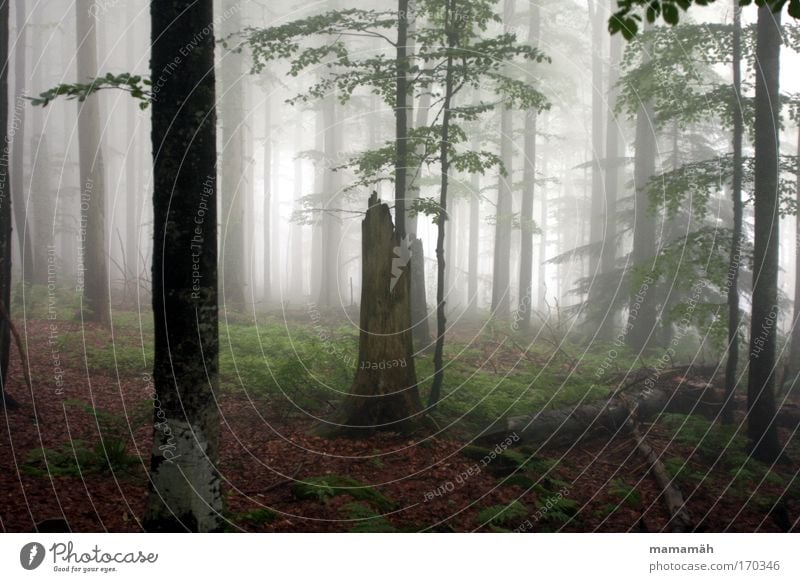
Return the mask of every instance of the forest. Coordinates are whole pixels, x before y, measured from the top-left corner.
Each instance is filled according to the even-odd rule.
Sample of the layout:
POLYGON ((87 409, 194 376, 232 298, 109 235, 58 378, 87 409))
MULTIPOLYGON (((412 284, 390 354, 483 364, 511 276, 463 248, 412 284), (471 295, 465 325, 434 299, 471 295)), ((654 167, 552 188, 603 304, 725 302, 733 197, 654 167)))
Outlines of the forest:
POLYGON ((85 0, 39 3, 3 0, 0 5, 0 126, 5 133, 0 156, 0 380, 3 428, 0 440, 0 532, 515 532, 800 532, 800 101, 800 0, 225 0, 85 0))

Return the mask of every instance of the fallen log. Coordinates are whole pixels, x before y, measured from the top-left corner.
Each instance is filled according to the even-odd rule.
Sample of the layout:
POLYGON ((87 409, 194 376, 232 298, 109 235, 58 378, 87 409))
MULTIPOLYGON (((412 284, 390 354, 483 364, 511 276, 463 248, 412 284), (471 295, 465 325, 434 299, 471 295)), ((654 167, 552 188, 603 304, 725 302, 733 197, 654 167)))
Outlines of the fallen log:
POLYGON ((719 394, 709 385, 693 386, 665 385, 626 394, 620 391, 603 400, 561 409, 539 412, 533 415, 512 416, 501 419, 491 425, 476 438, 475 442, 482 445, 495 444, 515 434, 520 438, 518 444, 559 445, 573 443, 595 435, 599 432, 615 433, 624 427, 631 416, 631 410, 636 410, 637 420, 644 422, 663 413, 699 414, 712 418, 718 417, 722 404, 719 394))
POLYGON ((675 533, 683 533, 692 532, 694 528, 681 493, 668 474, 660 458, 641 434, 634 420, 629 420, 626 427, 636 443, 637 449, 650 465, 649 470, 661 490, 662 498, 670 514, 669 529, 675 533))

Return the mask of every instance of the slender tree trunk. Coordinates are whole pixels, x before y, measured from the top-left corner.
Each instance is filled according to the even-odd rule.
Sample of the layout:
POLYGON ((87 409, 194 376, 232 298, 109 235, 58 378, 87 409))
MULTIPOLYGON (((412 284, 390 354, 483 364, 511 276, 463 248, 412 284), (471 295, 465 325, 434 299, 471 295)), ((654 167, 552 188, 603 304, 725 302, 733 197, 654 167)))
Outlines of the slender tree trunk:
MULTIPOLYGON (((84 290, 83 313, 84 319, 107 325, 109 320, 109 284, 105 240, 105 182, 103 158, 100 142, 100 125, 99 98, 95 94, 78 105, 78 136, 80 155, 81 195, 81 240, 83 267, 83 273, 79 272, 79 287, 84 290), (84 285, 80 284, 81 277, 84 285)), ((94 4, 91 0, 77 0, 76 6, 77 40, 77 71, 79 81, 85 82, 98 76, 97 57, 96 24, 94 4)))
POLYGON ((437 330, 433 362, 434 366, 434 376, 428 404, 432 408, 440 401, 444 373, 443 354, 446 325, 446 317, 444 291, 445 287, 445 229, 448 217, 447 211, 449 176, 449 163, 451 105, 454 89, 453 54, 458 42, 456 25, 453 21, 457 16, 457 0, 446 0, 444 22, 448 45, 440 149, 441 178, 439 212, 437 219, 437 244, 436 248, 437 266, 437 308, 436 312, 437 330))
MULTIPOLYGON (((635 191, 633 247, 631 255, 633 267, 646 268, 653 259, 656 251, 655 234, 655 221, 649 210, 649 199, 646 188, 648 182, 655 173, 656 142, 655 129, 652 123, 655 118, 652 106, 648 103, 641 103, 636 119, 634 181, 635 191)), ((650 339, 655 330, 656 322, 656 299, 654 295, 654 282, 647 278, 642 282, 637 282, 631 290, 626 340, 627 344, 638 353, 644 350, 650 345, 650 339)))
POLYGON ((408 50, 409 0, 398 0, 398 33, 396 47, 396 69, 397 73, 395 97, 395 119, 396 123, 395 150, 395 227, 399 239, 406 238, 406 207, 407 185, 408 155, 408 94, 409 90, 407 73, 409 65, 407 52, 408 50))
MULTIPOLYGON (((603 243, 600 255, 600 273, 605 274, 613 272, 616 266, 617 234, 617 193, 620 182, 620 168, 622 167, 620 145, 623 139, 618 120, 613 110, 619 93, 616 87, 619 77, 619 65, 622 54, 622 37, 618 34, 611 37, 610 42, 608 110, 607 109, 606 130, 604 192, 605 207, 603 213, 603 243)), ((589 299, 597 308, 598 302, 604 311, 598 332, 598 339, 602 341, 610 341, 613 336, 616 311, 606 292, 605 302, 602 296, 595 295, 589 299)), ((596 285, 592 289, 599 289, 596 285)))
MULTIPOLYGON (((591 182, 592 186, 590 228, 590 243, 600 243, 603 239, 603 219, 604 201, 602 163, 604 138, 603 133, 603 114, 605 110, 604 99, 602 50, 606 17, 601 13, 599 0, 587 0, 590 16, 592 32, 592 149, 591 182)), ((590 256, 590 273, 592 277, 598 274, 599 260, 599 254, 592 252, 590 256)))
MULTIPOLYGON (((291 250, 292 256, 290 268, 291 273, 290 280, 290 294, 294 297, 301 297, 305 295, 304 280, 305 263, 303 246, 304 230, 302 224, 291 224, 291 250)), ((299 157, 294 160, 294 202, 296 210, 303 192, 303 160, 299 157)), ((302 143, 301 134, 302 126, 298 123, 298 129, 297 144, 302 143)))
MULTIPOLYGON (((125 290, 126 298, 133 300, 136 296, 138 284, 139 246, 139 200, 138 157, 139 153, 138 144, 136 110, 132 104, 127 107, 126 120, 126 131, 130 146, 126 148, 125 165, 126 199, 125 204, 125 249, 123 249, 127 271, 125 275, 128 280, 128 286, 125 290)), ((127 58, 129 63, 135 62, 136 45, 138 26, 128 32, 126 46, 127 58)), ((131 2, 128 7, 127 14, 130 23, 136 23, 136 9, 131 2)))
POLYGON ((729 263, 727 299, 728 309, 728 343, 725 373, 725 384, 726 402, 723 411, 723 421, 733 422, 734 393, 737 382, 737 372, 739 359, 740 317, 738 280, 740 267, 743 231, 742 172, 742 154, 744 122, 740 106, 741 100, 741 9, 738 0, 733 0, 734 12, 732 53, 733 85, 736 104, 733 110, 734 119, 732 140, 733 152, 733 170, 731 190, 733 213, 732 243, 729 263))
MULTIPOLYGON (((9 27, 9 2, 1 2, 0 7, 0 133, 2 137, 0 141, 0 303, 10 313, 12 283, 12 203, 9 188, 9 166, 8 127, 8 99, 9 27)), ((11 339, 9 322, 0 316, 0 398, 4 406, 10 400, 6 393, 6 385, 11 339)))
POLYGON ((163 77, 161 88, 152 107, 152 141, 154 156, 154 236, 153 275, 155 424, 150 473, 150 489, 144 521, 147 531, 218 531, 222 525, 222 497, 218 467, 219 412, 214 399, 218 388, 217 193, 213 10, 211 0, 151 1, 152 39, 152 79, 163 77), (175 54, 183 55, 175 70, 175 54), (198 31, 210 31, 198 38, 198 31), (172 66, 173 74, 163 74, 172 66))
POLYGON ((758 7, 756 53, 756 83, 755 106, 755 198, 754 280, 752 302, 748 396, 748 435, 753 448, 753 457, 772 463, 781 454, 775 423, 774 372, 776 353, 778 306, 777 295, 779 235, 779 199, 778 195, 780 104, 779 80, 781 35, 780 30, 781 12, 772 13, 768 7, 758 7))
POLYGON ((263 277, 263 300, 266 304, 272 300, 272 284, 271 280, 272 270, 271 254, 272 250, 271 240, 272 234, 272 215, 271 211, 272 203, 272 116, 271 112, 272 104, 268 96, 264 104, 264 139, 263 162, 263 214, 264 218, 263 243, 263 266, 264 270, 263 277))
POLYGON ((325 98, 323 104, 324 134, 324 150, 327 163, 323 181, 324 211, 321 218, 321 246, 322 256, 319 304, 323 307, 331 307, 340 303, 339 285, 340 267, 341 218, 338 213, 338 206, 340 202, 341 177, 339 172, 334 172, 332 168, 342 151, 342 132, 337 113, 336 95, 330 95, 325 98))
POLYGON ((16 227, 22 271, 21 277, 24 282, 29 282, 34 274, 34 258, 31 234, 27 219, 26 204, 24 185, 24 151, 26 110, 25 103, 27 76, 26 62, 27 34, 25 0, 16 0, 14 5, 15 13, 16 34, 14 56, 15 88, 15 98, 11 122, 13 132, 8 136, 11 140, 11 163, 10 182, 13 216, 16 227))
MULTIPOLYGON (((468 272, 468 310, 473 313, 477 311, 478 305, 478 268, 480 229, 480 202, 481 198, 480 189, 480 174, 476 172, 471 174, 471 194, 469 212, 469 225, 468 272)), ((476 150, 478 145, 473 142, 473 149, 476 150)))
MULTIPOLYGON (((493 262, 492 301, 492 312, 494 317, 502 319, 508 318, 510 314, 510 267, 513 196, 512 190, 513 182, 513 120, 511 108, 501 104, 501 114, 500 156, 505 169, 505 175, 500 175, 498 181, 497 207, 495 226, 495 242, 493 262)), ((504 0, 503 21, 507 27, 512 23, 515 11, 515 0, 504 0)))
MULTIPOLYGON (((519 294, 518 301, 519 327, 523 330, 529 330, 532 305, 533 247, 533 209, 536 173, 536 152, 537 110, 526 111, 524 147, 525 157, 524 164, 523 187, 520 220, 521 224, 519 294)), ((538 48, 540 31, 540 5, 531 3, 530 7, 529 34, 529 44, 538 48)), ((533 70, 528 72, 532 76, 533 70)))
MULTIPOLYGON (((540 217, 539 221, 540 237, 540 242, 538 250, 538 284, 537 301, 538 309, 541 313, 545 310, 547 302, 547 237, 549 230, 547 189, 544 185, 540 190, 540 217)), ((548 163, 549 159, 545 150, 542 157, 542 175, 546 179, 548 175, 548 163)), ((546 115, 541 116, 546 118, 546 115)))
MULTIPOLYGON (((788 361, 787 372, 784 377, 794 391, 800 390, 798 375, 800 371, 800 211, 795 215, 795 273, 794 306, 790 339, 790 352, 788 361)), ((796 171, 797 175, 796 196, 797 205, 800 209, 800 123, 798 123, 797 154, 798 159, 796 171)))

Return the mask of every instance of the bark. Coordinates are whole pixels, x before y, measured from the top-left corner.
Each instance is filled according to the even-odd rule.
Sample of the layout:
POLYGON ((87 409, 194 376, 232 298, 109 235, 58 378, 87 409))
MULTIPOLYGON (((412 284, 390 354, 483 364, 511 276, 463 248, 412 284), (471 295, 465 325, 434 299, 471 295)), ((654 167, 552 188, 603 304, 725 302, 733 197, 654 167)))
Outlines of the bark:
POLYGON ((150 470, 150 488, 144 521, 147 531, 216 531, 222 529, 222 497, 218 469, 219 412, 213 395, 218 391, 218 271, 216 139, 213 13, 211 0, 174 0, 151 2, 151 76, 162 83, 152 106, 152 143, 154 155, 154 207, 153 302, 155 340, 154 349, 154 438, 150 470), (183 55, 179 64, 174 61, 176 53, 183 55))
MULTIPOLYGON (((131 301, 135 298, 138 286, 139 240, 139 199, 138 160, 139 152, 137 134, 137 119, 135 106, 131 104, 127 107, 126 120, 127 139, 131 141, 125 151, 125 181, 126 187, 125 216, 125 247, 123 251, 126 269, 125 277, 128 284, 125 289, 126 299, 130 293, 131 301)), ((136 62, 136 41, 139 37, 134 33, 135 29, 128 32, 126 46, 127 58, 129 63, 136 62)), ((131 23, 136 23, 136 9, 132 3, 128 6, 127 17, 131 23)))
MULTIPOLYGON (((738 279, 741 259, 743 215, 742 188, 742 153, 744 126, 743 114, 739 106, 733 108, 733 134, 732 138, 733 154, 733 171, 731 189, 733 209, 732 242, 729 262, 727 299, 728 311, 728 341, 725 374, 726 406, 723 412, 723 421, 733 422, 732 411, 733 396, 737 382, 737 374, 739 358, 740 318, 738 279)), ((741 39, 741 8, 737 0, 733 0, 734 12, 732 54, 733 85, 736 104, 740 103, 741 95, 741 60, 742 56, 741 39)))
POLYGON ((408 78, 407 74, 409 65, 407 52, 408 48, 409 0, 398 0, 398 19, 396 51, 396 68, 397 74, 395 92, 395 119, 396 123, 395 148, 395 228, 401 240, 406 237, 406 207, 407 185, 408 155, 408 78))
MULTIPOLYGON (((500 156, 505 169, 505 175, 501 174, 498 180, 498 187, 495 229, 495 242, 493 258, 492 299, 491 307, 493 316, 502 319, 508 318, 510 314, 510 266, 513 194, 512 195, 513 177, 513 121, 511 108, 501 104, 500 156)), ((515 8, 515 0, 504 0, 503 21, 507 26, 511 24, 514 16, 515 8)))
POLYGON ((767 7, 758 7, 756 59, 760 66, 756 67, 755 124, 754 280, 752 302, 750 342, 750 360, 748 384, 748 436, 751 442, 754 457, 772 463, 781 453, 774 421, 775 411, 775 368, 778 308, 777 295, 779 236, 779 207, 778 186, 779 164, 779 126, 780 104, 779 84, 780 54, 780 12, 774 13, 767 7))
POLYGON ((263 282, 263 299, 266 304, 271 300, 272 292, 271 276, 272 272, 272 263, 271 259, 272 249, 271 241, 272 231, 272 215, 271 211, 272 203, 272 130, 271 99, 267 97, 264 104, 264 139, 263 162, 263 211, 264 215, 263 238, 264 267, 263 282))
MULTIPOLYGON (((618 119, 614 113, 614 108, 619 92, 616 87, 619 77, 619 65, 622 55, 622 38, 617 34, 610 38, 609 86, 606 131, 604 189, 603 230, 603 243, 600 255, 600 273, 604 274, 612 272, 616 265, 617 207, 617 194, 620 182, 621 155, 620 144, 624 142, 618 119)), ((615 312, 611 303, 606 296, 605 301, 596 294, 589 300, 604 311, 598 331, 598 339, 602 341, 610 341, 614 335, 615 312)))
MULTIPOLYGON (((246 191, 244 184, 244 107, 243 56, 232 51, 225 51, 220 63, 220 81, 218 89, 220 96, 220 114, 222 130, 222 141, 220 187, 220 197, 222 204, 222 293, 224 305, 239 309, 244 308, 245 266, 245 253, 244 202, 246 191)), ((242 25, 239 6, 232 0, 224 0, 220 6, 230 7, 230 15, 221 21, 222 34, 227 35, 240 31, 242 25)))
MULTIPOLYGON (((478 305, 478 258, 480 231, 480 202, 481 198, 480 189, 480 175, 474 172, 471 176, 471 193, 469 213, 469 237, 468 260, 468 311, 473 312, 477 311, 478 305)), ((477 143, 472 147, 477 148, 477 143)))
MULTIPOLYGON (((536 147, 537 113, 534 109, 526 112, 525 124, 524 153, 525 151, 522 199, 521 204, 520 270, 518 304, 518 325, 523 330, 529 330, 533 293, 532 285, 533 267, 533 209, 536 173, 536 147)), ((540 31, 540 7, 536 4, 530 4, 531 13, 529 23, 529 43, 538 48, 540 31)))
POLYGON ((341 219, 337 212, 340 199, 341 181, 340 173, 332 171, 331 167, 335 165, 335 161, 342 151, 342 135, 337 113, 336 95, 331 95, 326 97, 323 103, 324 135, 324 151, 329 167, 325 169, 323 184, 324 209, 321 219, 321 246, 322 256, 319 303, 323 307, 331 307, 340 303, 339 282, 340 266, 339 262, 341 234, 341 219))
MULTIPOLYGON (((290 264, 291 269, 290 282, 290 294, 294 297, 301 297, 305 295, 304 281, 305 261, 303 244, 304 234, 303 226, 299 224, 292 224, 291 245, 292 258, 290 264)), ((302 159, 298 157, 294 162, 294 197, 296 208, 299 206, 299 201, 303 192, 303 164, 302 159)), ((298 132, 302 129, 298 123, 298 132)), ((298 134, 298 143, 300 143, 299 136, 298 134)))
MULTIPOLYGON (((534 444, 540 446, 569 444, 601 434, 615 434, 626 427, 626 423, 633 418, 630 410, 635 410, 638 422, 646 422, 663 413, 699 414, 712 419, 721 411, 722 401, 709 385, 696 386, 686 383, 679 386, 665 380, 670 376, 687 375, 687 370, 683 368, 668 374, 662 370, 661 380, 654 387, 637 391, 620 390, 608 398, 597 402, 554 410, 541 411, 531 415, 523 415, 503 418, 486 429, 476 440, 481 443, 496 443, 516 433, 520 439, 519 444, 534 444)), ((651 376, 650 372, 637 383, 645 382, 651 376)))
POLYGON ((682 495, 673 480, 668 474, 660 458, 641 434, 635 422, 629 421, 628 428, 636 443, 638 451, 649 462, 650 470, 662 493, 662 497, 670 515, 668 526, 673 533, 682 533, 691 532, 694 528, 682 495))
MULTIPOLYGON (((634 266, 646 270, 655 255, 656 250, 654 217, 649 213, 649 200, 646 188, 647 183, 655 172, 656 138, 653 123, 655 118, 651 104, 641 103, 636 119, 634 182, 635 190, 633 247, 631 257, 634 266)), ((656 323, 656 301, 653 282, 647 279, 642 283, 634 286, 631 290, 626 339, 627 344, 638 354, 650 346, 656 323)))
MULTIPOLYGON (((83 265, 78 274, 79 279, 78 288, 83 291, 82 311, 84 319, 106 325, 109 321, 109 281, 107 269, 105 237, 105 174, 100 139, 100 124, 99 97, 95 95, 78 104, 78 137, 80 154, 81 200, 81 232, 79 238, 83 265)), ((77 60, 77 76, 81 83, 96 77, 98 72, 97 57, 96 22, 94 4, 91 0, 79 0, 76 4, 77 60)))
POLYGON ((35 267, 31 233, 28 221, 27 205, 24 186, 24 155, 26 108, 25 103, 27 75, 26 62, 27 38, 26 15, 26 0, 16 0, 14 5, 15 13, 16 34, 14 55, 15 97, 11 125, 13 132, 8 136, 11 141, 11 150, 10 193, 14 222, 16 226, 18 247, 21 260, 21 277, 24 282, 30 282, 34 276, 35 267))
MULTIPOLYGON (((796 241, 799 241, 796 245, 795 256, 794 310, 790 338, 790 350, 787 371, 784 375, 785 382, 789 382, 790 390, 797 391, 800 387, 798 383, 798 374, 800 374, 800 212, 795 215, 795 225, 796 241)), ((800 123, 798 127, 797 146, 798 166, 796 170, 797 176, 796 195, 797 207, 800 208, 800 123)))
MULTIPOLYGON (((8 110, 8 84, 9 8, 9 2, 2 2, 0 6, 0 61, 3 65, 0 69, 0 131, 2 135, 0 142, 0 199, 0 302, 5 306, 11 306, 12 278, 11 274, 12 260, 12 209, 9 185, 8 110)), ((10 322, 4 318, 0 318, 0 394, 4 405, 11 400, 6 391, 6 383, 11 341, 10 322)))
MULTIPOLYGON (((604 93, 603 80, 603 63, 601 58, 605 24, 605 17, 601 12, 598 0, 587 0, 592 30, 592 126, 591 203, 590 230, 590 243, 598 243, 604 240, 603 222, 604 199, 602 165, 604 137, 603 132, 604 93)), ((590 275, 600 274, 598 270, 599 264, 598 256, 593 252, 590 256, 590 275)))
POLYGON ((410 243, 411 307, 411 314, 413 329, 412 335, 416 351, 424 351, 430 346, 431 338, 426 293, 424 254, 424 247, 421 239, 413 238, 410 243))
POLYGON ((458 43, 457 30, 453 21, 457 14, 456 0, 446 0, 444 22, 448 46, 446 65, 445 90, 444 94, 440 151, 441 177, 439 211, 437 218, 437 244, 436 248, 437 266, 437 306, 436 310, 437 330, 433 361, 434 365, 434 376, 428 403, 430 407, 434 407, 440 399, 444 373, 443 354, 446 325, 445 298, 445 231, 448 218, 447 203, 448 205, 450 131, 451 105, 454 91, 453 52, 458 43))
POLYGON ((370 198, 367 212, 362 224, 362 283, 360 317, 359 362, 351 391, 344 401, 342 413, 335 422, 317 427, 316 432, 325 435, 347 434, 360 435, 379 430, 408 431, 417 425, 422 411, 413 358, 410 312, 410 278, 404 270, 397 268, 400 239, 394 227, 389 206, 381 202, 375 193, 370 198))

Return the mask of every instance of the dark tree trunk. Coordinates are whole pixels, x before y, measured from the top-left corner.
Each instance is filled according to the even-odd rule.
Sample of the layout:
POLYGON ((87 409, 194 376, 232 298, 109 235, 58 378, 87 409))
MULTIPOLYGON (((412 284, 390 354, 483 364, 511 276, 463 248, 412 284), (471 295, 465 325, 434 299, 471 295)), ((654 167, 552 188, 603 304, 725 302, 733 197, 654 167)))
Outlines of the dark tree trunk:
POLYGON ((395 99, 395 119, 396 123, 395 148, 395 229, 400 239, 406 238, 406 207, 407 185, 408 155, 408 82, 407 72, 409 64, 407 55, 409 14, 408 10, 409 0, 398 0, 398 33, 396 47, 396 69, 397 73, 395 99))
MULTIPOLYGON (((656 251, 655 234, 655 221, 649 210, 649 200, 646 188, 648 182, 655 172, 656 141, 655 128, 652 123, 655 118, 652 108, 648 103, 642 103, 637 114, 636 123, 634 183, 635 187, 634 224, 632 259, 633 265, 646 270, 656 251)), ((656 324, 656 297, 654 297, 654 282, 647 278, 640 284, 636 284, 631 290, 626 340, 627 344, 637 353, 643 351, 650 345, 656 324)))
MULTIPOLYGON (((1 2, 0 7, 0 66, 0 116, 0 132, 3 136, 0 140, 0 197, 0 295, 1 309, 10 313, 12 282, 11 274, 12 258, 12 209, 9 188, 9 155, 7 138, 8 132, 8 68, 9 24, 9 2, 1 2)), ((4 406, 7 400, 6 385, 11 340, 10 322, 0 315, 0 397, 4 406)))
MULTIPOLYGON (((78 105, 78 132, 81 185, 80 199, 81 217, 81 227, 80 246, 82 250, 83 272, 79 272, 79 287, 83 286, 83 319, 109 325, 109 283, 105 242, 105 181, 103 158, 100 142, 100 123, 99 98, 95 94, 78 105)), ((77 74, 79 82, 86 82, 96 77, 98 72, 97 57, 96 24, 94 2, 87 0, 80 0, 76 3, 77 45, 77 74)))
POLYGON ((737 382, 737 372, 739 359, 740 317, 738 281, 741 260, 743 213, 742 190, 742 152, 744 125, 742 112, 739 106, 741 93, 741 10, 738 0, 733 0, 734 12, 732 53, 733 85, 736 105, 733 110, 734 117, 732 142, 733 150, 733 169, 731 191, 733 210, 732 244, 730 253, 727 296, 728 312, 728 343, 725 376, 726 405, 723 411, 723 420, 728 423, 733 421, 732 409, 734 393, 737 382))
POLYGON ((154 155, 154 232, 153 275, 155 424, 150 473, 150 489, 144 521, 147 531, 218 531, 222 525, 222 499, 218 467, 219 414, 214 395, 218 389, 217 194, 213 10, 211 0, 173 0, 151 2, 152 39, 151 76, 162 83, 152 106, 152 144, 154 155), (176 53, 183 55, 179 64, 174 61, 176 53))
POLYGON ((436 310, 437 330, 433 361, 434 365, 434 376, 428 403, 430 407, 435 407, 441 397, 444 371, 443 354, 446 325, 446 317, 444 291, 445 287, 445 230, 448 218, 447 208, 450 164, 449 160, 451 105, 454 91, 453 54, 458 41, 456 25, 454 21, 457 17, 456 0, 446 0, 444 22, 448 46, 444 95, 440 149, 441 180, 439 210, 437 218, 437 244, 436 248, 437 266, 437 306, 436 310))
POLYGON ((779 246, 779 200, 778 196, 780 104, 779 81, 781 32, 780 27, 781 12, 772 13, 768 7, 758 7, 756 59, 760 66, 756 68, 755 118, 755 223, 753 289, 750 340, 750 360, 748 386, 748 436, 752 444, 754 457, 767 462, 773 462, 781 453, 774 422, 775 414, 775 367, 778 311, 777 290, 779 246))
MULTIPOLYGON (((519 281, 518 311, 519 327, 524 330, 528 330, 530 326, 533 292, 532 286, 533 266, 533 211, 536 170, 536 153, 537 111, 532 109, 526 112, 525 125, 524 152, 525 156, 520 220, 521 224, 520 272, 519 281)), ((529 42, 533 47, 538 47, 540 30, 540 7, 536 4, 530 4, 529 42)))
POLYGON ((370 198, 367 212, 362 224, 362 284, 360 318, 359 363, 351 390, 343 405, 343 414, 336 422, 318 427, 317 432, 324 434, 350 434, 359 435, 378 430, 406 431, 417 425, 422 409, 414 366, 410 314, 410 278, 405 270, 397 267, 404 257, 397 257, 398 246, 407 258, 408 249, 399 245, 400 240, 392 222, 390 209, 373 194, 370 198))
POLYGON ((27 218, 24 184, 24 151, 26 110, 24 98, 27 80, 26 59, 26 0, 16 0, 14 5, 15 13, 16 34, 14 56, 15 88, 15 97, 12 120, 13 135, 9 135, 11 142, 11 158, 10 185, 13 216, 16 227, 22 271, 21 276, 22 281, 29 282, 33 280, 35 267, 31 233, 27 218))

